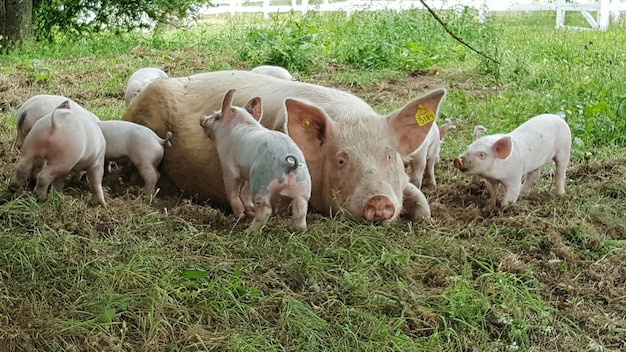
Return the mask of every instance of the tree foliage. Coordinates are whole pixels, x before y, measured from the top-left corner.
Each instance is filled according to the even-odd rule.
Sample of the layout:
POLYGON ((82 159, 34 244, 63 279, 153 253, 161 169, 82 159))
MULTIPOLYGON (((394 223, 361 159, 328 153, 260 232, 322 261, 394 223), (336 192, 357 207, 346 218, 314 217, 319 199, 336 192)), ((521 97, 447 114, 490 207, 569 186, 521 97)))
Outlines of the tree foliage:
POLYGON ((50 39, 56 31, 68 34, 80 34, 100 31, 106 28, 116 31, 125 31, 140 28, 150 28, 159 24, 169 23, 177 19, 193 17, 201 4, 209 4, 211 0, 33 0, 33 18, 34 32, 37 39, 50 39))

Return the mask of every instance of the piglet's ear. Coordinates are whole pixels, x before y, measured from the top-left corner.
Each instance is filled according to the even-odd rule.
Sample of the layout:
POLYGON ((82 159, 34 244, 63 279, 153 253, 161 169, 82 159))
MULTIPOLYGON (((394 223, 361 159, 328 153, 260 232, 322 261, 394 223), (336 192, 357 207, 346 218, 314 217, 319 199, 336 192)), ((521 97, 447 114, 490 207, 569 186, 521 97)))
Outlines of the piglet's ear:
POLYGON ((229 109, 232 107, 232 103, 234 94, 236 90, 235 89, 231 89, 225 94, 222 105, 222 113, 224 113, 229 109))
POLYGON ((256 119, 254 120, 260 121, 260 120, 262 116, 262 109, 261 98, 259 97, 254 97, 256 98, 253 98, 246 104, 245 109, 256 119))
POLYGON ((497 158, 504 159, 506 158, 510 155, 512 148, 511 136, 504 136, 495 142, 492 146, 492 148, 497 158))
POLYGON ((396 139, 398 152, 404 155, 407 155, 416 150, 423 142, 437 117, 439 108, 446 95, 446 89, 440 88, 410 102, 400 109, 387 116, 387 119, 392 137, 396 139))
POLYGON ((319 160, 322 156, 322 147, 328 138, 333 137, 333 127, 332 122, 324 112, 317 107, 292 99, 286 99, 285 104, 287 112, 287 133, 294 141, 302 151, 307 162, 314 162, 319 160))
POLYGON ((70 109, 69 100, 66 100, 62 102, 57 108, 58 109, 70 109))

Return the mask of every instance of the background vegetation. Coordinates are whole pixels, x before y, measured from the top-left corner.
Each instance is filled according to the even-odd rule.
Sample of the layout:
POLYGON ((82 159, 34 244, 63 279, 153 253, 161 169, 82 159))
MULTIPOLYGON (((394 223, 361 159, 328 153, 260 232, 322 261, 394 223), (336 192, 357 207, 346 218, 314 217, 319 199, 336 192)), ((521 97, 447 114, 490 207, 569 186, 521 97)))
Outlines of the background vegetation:
POLYGON ((263 234, 245 234, 228 212, 172 196, 146 200, 117 173, 106 177, 108 209, 90 206, 85 185, 77 184, 39 204, 28 190, 13 196, 4 183, 0 187, 0 350, 55 351, 127 350, 158 351, 238 350, 245 351, 618 351, 626 348, 626 202, 625 127, 626 60, 624 23, 603 32, 554 30, 554 13, 498 15, 480 25, 471 11, 442 14, 452 31, 503 63, 497 66, 472 54, 448 36, 427 13, 412 11, 399 14, 388 12, 345 14, 276 15, 265 21, 259 16, 211 17, 194 27, 148 34, 103 32, 78 36, 56 31, 52 43, 28 43, 0 58, 0 176, 7 181, 20 154, 10 148, 15 135, 15 111, 31 95, 43 93, 68 95, 104 119, 117 119, 123 114, 125 81, 138 67, 160 66, 173 77, 213 70, 248 69, 260 64, 278 64, 300 73, 303 80, 346 89, 364 98, 380 112, 389 112, 430 88, 445 85, 450 91, 441 113, 454 119, 457 128, 445 139, 436 189, 424 190, 433 208, 433 220, 384 225, 364 224, 309 214, 309 232, 289 232, 281 219, 274 217, 263 234), (545 112, 562 112, 572 128, 575 146, 565 197, 554 197, 549 168, 530 198, 504 211, 484 215, 479 209, 486 198, 481 180, 461 176, 449 165, 471 140, 472 127, 480 122, 491 132, 507 131, 533 115, 545 112))

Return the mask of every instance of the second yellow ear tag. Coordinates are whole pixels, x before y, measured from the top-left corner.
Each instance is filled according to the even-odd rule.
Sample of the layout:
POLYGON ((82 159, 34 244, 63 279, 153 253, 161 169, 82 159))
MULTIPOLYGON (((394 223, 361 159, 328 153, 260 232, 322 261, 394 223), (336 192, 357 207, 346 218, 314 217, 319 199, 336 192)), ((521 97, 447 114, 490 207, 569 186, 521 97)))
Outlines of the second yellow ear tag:
POLYGON ((302 124, 304 127, 308 127, 311 123, 311 120, 309 118, 305 118, 302 123, 302 124))
POLYGON ((423 126, 434 121, 436 117, 434 111, 428 108, 427 108, 420 104, 419 106, 418 104, 417 110, 415 115, 415 119, 419 126, 423 126))

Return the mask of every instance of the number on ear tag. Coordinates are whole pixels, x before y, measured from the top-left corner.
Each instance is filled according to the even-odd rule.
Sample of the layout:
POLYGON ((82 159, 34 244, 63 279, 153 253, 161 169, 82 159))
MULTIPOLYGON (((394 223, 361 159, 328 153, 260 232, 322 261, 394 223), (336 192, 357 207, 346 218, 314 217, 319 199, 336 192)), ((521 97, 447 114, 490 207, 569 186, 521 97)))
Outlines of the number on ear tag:
POLYGON ((419 126, 423 126, 434 121, 436 117, 434 111, 428 108, 427 108, 420 104, 419 106, 418 104, 417 110, 415 115, 415 119, 419 126))

